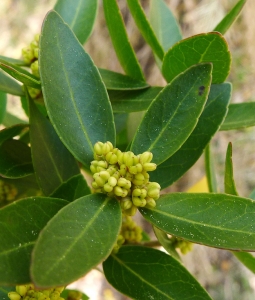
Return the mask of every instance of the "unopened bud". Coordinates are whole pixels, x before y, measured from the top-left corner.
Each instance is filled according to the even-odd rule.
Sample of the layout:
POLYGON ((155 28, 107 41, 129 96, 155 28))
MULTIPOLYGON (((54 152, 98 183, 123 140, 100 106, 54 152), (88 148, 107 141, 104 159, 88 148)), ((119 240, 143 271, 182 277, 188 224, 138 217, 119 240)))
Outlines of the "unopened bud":
POLYGON ((21 299, 21 295, 20 295, 16 292, 10 292, 9 291, 8 296, 11 300, 20 300, 21 299))
POLYGON ((111 164, 116 164, 118 161, 117 155, 112 152, 109 152, 107 153, 105 158, 108 163, 111 164))
POLYGON ((153 171, 156 169, 157 165, 154 163, 147 163, 143 164, 143 169, 146 171, 153 171))

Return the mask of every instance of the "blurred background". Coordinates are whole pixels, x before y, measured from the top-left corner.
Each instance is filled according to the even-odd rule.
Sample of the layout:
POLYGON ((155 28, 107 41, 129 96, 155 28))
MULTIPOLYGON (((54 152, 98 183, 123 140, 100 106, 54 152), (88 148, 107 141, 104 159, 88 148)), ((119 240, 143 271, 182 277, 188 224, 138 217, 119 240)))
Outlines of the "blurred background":
MULTIPOLYGON (((194 250, 183 257, 184 264, 206 289, 215 300, 250 300, 255 299, 255 275, 238 262, 231 252, 195 245, 194 250)), ((232 68, 228 79, 233 85, 232 103, 255 101, 255 17, 255 0, 248 0, 241 14, 235 23, 225 36, 232 54, 232 68)), ((0 55, 16 58, 20 58, 22 48, 28 45, 32 40, 35 34, 40 32, 41 25, 47 11, 53 8, 56 0, 0 0, 0 26, 1 30, 0 49, 0 55)), ((225 155, 228 143, 232 142, 233 150, 234 175, 238 192, 242 196, 247 197, 255 187, 255 127, 245 129, 217 133, 212 142, 212 151, 214 156, 219 187, 223 192, 223 183, 225 155)), ((179 21, 182 29, 184 38, 192 35, 211 31, 228 11, 237 1, 233 0, 167 0, 166 2, 179 21)), ((97 66, 119 72, 123 72, 116 58, 105 23, 101 1, 99 1, 98 15, 93 33, 85 46, 86 51, 90 54, 97 66)), ((151 51, 139 33, 127 8, 126 1, 121 0, 119 4, 127 29, 129 37, 144 71, 148 82, 152 85, 159 85, 164 86, 165 82, 156 65, 151 51)), ((100 272, 94 270, 89 274, 71 286, 81 288, 92 300, 129 299, 111 289, 100 272)), ((185 191, 204 176, 204 163, 202 157, 189 172, 167 191, 185 191)), ((17 99, 11 96, 8 100, 8 110, 21 118, 26 118, 17 99)), ((142 4, 147 14, 149 9, 149 1, 143 0, 142 4)))

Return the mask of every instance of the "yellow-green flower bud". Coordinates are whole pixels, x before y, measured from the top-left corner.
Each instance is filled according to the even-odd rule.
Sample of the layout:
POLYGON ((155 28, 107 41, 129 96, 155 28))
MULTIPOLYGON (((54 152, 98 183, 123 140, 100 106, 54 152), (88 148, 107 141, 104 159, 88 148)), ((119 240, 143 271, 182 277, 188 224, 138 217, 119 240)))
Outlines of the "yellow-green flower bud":
POLYGON ((102 154, 105 155, 111 151, 112 149, 113 151, 113 146, 111 142, 107 141, 107 142, 103 144, 102 149, 102 154))
POLYGON ((64 291, 65 287, 63 286, 61 287, 57 287, 56 286, 55 291, 58 291, 60 294, 64 291))
POLYGON ((125 164, 121 164, 120 166, 120 170, 119 171, 120 175, 125 176, 126 172, 127 172, 127 168, 125 164))
POLYGON ((40 34, 38 33, 39 34, 35 34, 34 39, 38 44, 40 39, 40 34))
POLYGON ((38 41, 37 43, 34 39, 30 44, 30 47, 33 49, 38 48, 38 41))
POLYGON ((114 190, 115 195, 122 197, 126 197, 128 193, 129 192, 125 189, 118 186, 116 186, 115 185, 114 190))
POLYGON ((30 47, 26 47, 22 49, 22 56, 24 60, 25 63, 30 64, 31 62, 32 60, 33 62, 34 57, 34 53, 33 49, 30 48, 30 47))
POLYGON ((105 191, 109 193, 110 192, 113 190, 113 186, 112 186, 108 183, 106 183, 103 188, 104 188, 105 191))
POLYGON ((126 197, 122 199, 121 200, 120 205, 121 203, 121 207, 123 210, 127 210, 130 209, 133 205, 132 200, 131 202, 131 198, 127 197, 126 197))
POLYGON ((141 189, 137 188, 133 190, 132 195, 132 196, 136 197, 140 197, 141 193, 141 189))
POLYGON ((111 176, 118 170, 118 168, 112 165, 110 165, 107 170, 107 173, 108 171, 111 176))
POLYGON ((124 174, 125 178, 126 179, 131 182, 133 178, 133 174, 129 173, 131 172, 126 172, 125 176, 124 174))
POLYGON ((146 204, 146 200, 144 199, 142 199, 138 197, 132 197, 132 201, 135 206, 140 207, 144 207, 146 204))
POLYGON ((156 203, 154 199, 152 198, 146 197, 145 201, 146 199, 146 206, 151 207, 149 208, 154 208, 156 205, 156 203))
POLYGON ((101 168, 107 169, 108 167, 108 163, 105 161, 98 161, 97 166, 99 167, 103 167, 101 168))
POLYGON ((161 189, 161 186, 156 182, 149 182, 147 185, 147 189, 150 190, 148 189, 152 189, 156 188, 161 189))
POLYGON ((155 200, 156 200, 158 199, 160 195, 160 191, 159 189, 155 187, 156 188, 148 189, 147 194, 147 195, 155 200))
POLYGON ((130 189, 131 185, 131 182, 124 178, 119 178, 117 184, 118 186, 123 187, 126 189, 130 189))
POLYGON ((137 211, 137 207, 134 205, 132 205, 132 207, 124 211, 125 215, 130 216, 134 216, 135 215, 137 211))
POLYGON ((118 160, 118 164, 121 165, 125 162, 123 162, 123 157, 124 155, 120 150, 116 153, 118 160))
POLYGON ((11 300, 20 300, 21 299, 21 295, 20 295, 16 292, 10 292, 9 291, 8 296, 11 300))
POLYGON ((141 193, 140 198, 145 198, 147 195, 147 190, 145 189, 141 189, 141 193))
POLYGON ((115 187, 117 184, 117 179, 116 178, 112 176, 112 178, 111 176, 108 180, 108 184, 113 187, 115 187))
POLYGON ((106 171, 101 171, 100 173, 99 171, 99 176, 106 181, 110 178, 110 174, 106 171))
POLYGON ((94 180, 91 184, 94 189, 98 189, 100 187, 98 185, 94 180))
POLYGON ((111 164, 116 164, 118 161, 117 155, 112 152, 109 152, 107 153, 105 158, 108 163, 111 164))
POLYGON ((112 173, 112 177, 116 178, 118 180, 120 178, 120 174, 117 170, 113 175, 112 173))
POLYGON ((123 155, 123 163, 128 167, 129 167, 133 166, 134 160, 134 156, 135 156, 133 152, 129 151, 127 153, 126 151, 123 155))
POLYGON ((82 299, 82 293, 78 291, 69 291, 67 299, 70 300, 78 300, 82 299))
POLYGON ((34 61, 30 66, 31 70, 32 70, 32 74, 36 75, 34 76, 40 77, 39 70, 38 60, 34 61))
POLYGON ((103 153, 102 152, 102 148, 104 144, 101 142, 97 142, 94 146, 94 150, 97 155, 101 156, 103 153))
POLYGON ((146 171, 153 171, 156 169, 157 165, 154 163, 147 163, 143 164, 143 169, 146 171))
POLYGON ((37 60, 39 56, 39 48, 35 48, 34 51, 34 56, 37 60))
POLYGON ((37 299, 40 300, 52 300, 46 295, 42 295, 37 299))
POLYGON ((106 180, 104 180, 104 179, 100 177, 99 173, 95 173, 93 176, 93 177, 95 180, 95 181, 99 187, 103 187, 106 182, 106 180))
POLYGON ((90 169, 93 174, 97 172, 97 166, 96 166, 92 164, 90 165, 90 169))
POLYGON ((50 296, 50 300, 59 300, 60 294, 58 291, 55 291, 51 293, 50 296))
POLYGON ((26 285, 18 285, 20 286, 16 286, 16 292, 22 296, 25 296, 28 290, 28 286, 26 285))
POLYGON ((139 163, 135 165, 130 167, 129 170, 130 173, 133 174, 141 173, 143 170, 143 166, 139 163))
POLYGON ((153 154, 152 153, 147 151, 147 152, 142 153, 139 157, 141 165, 142 164, 143 164, 151 162, 152 158, 153 158, 153 154))

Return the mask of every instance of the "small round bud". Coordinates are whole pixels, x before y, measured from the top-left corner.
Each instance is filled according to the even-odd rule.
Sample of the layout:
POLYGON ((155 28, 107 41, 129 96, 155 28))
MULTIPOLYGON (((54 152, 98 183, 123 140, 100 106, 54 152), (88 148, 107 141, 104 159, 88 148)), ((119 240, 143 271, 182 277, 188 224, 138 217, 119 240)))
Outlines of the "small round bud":
POLYGON ((113 187, 115 187, 117 184, 117 179, 114 177, 110 177, 108 180, 108 184, 112 186, 113 187))
POLYGON ((16 292, 22 296, 25 296, 27 292, 28 288, 28 286, 26 285, 18 285, 20 286, 16 286, 16 292))
POLYGON ((114 192, 116 196, 124 197, 127 196, 128 191, 127 190, 122 188, 118 186, 115 186, 114 188, 114 192))
POLYGON ((9 291, 8 296, 11 300, 20 300, 21 299, 21 295, 20 295, 16 292, 10 292, 9 291))
POLYGON ((120 203, 121 204, 121 208, 124 210, 126 210, 130 209, 133 205, 133 204, 130 198, 128 197, 126 197, 122 199, 120 203))
POLYGON ((105 145, 101 142, 97 142, 94 146, 94 150, 97 155, 101 156, 102 154, 102 146, 105 145))
POLYGON ((34 74, 36 77, 40 77, 39 70, 38 60, 37 60, 33 62, 30 66, 33 76, 34 74))
POLYGON ((143 164, 143 169, 146 171, 153 171, 156 169, 157 165, 154 163, 147 163, 143 164))
POLYGON ((146 206, 148 206, 150 208, 154 208, 156 205, 156 203, 154 199, 152 198, 147 197, 146 200, 146 206))
POLYGON ((108 183, 106 183, 103 188, 104 188, 104 190, 108 193, 112 191, 113 190, 113 186, 112 186, 108 183))
POLYGON ((141 189, 136 188, 136 189, 133 190, 132 195, 134 197, 140 197, 141 193, 141 189))
POLYGON ((146 189, 141 189, 141 193, 140 198, 145 198, 147 196, 147 192, 146 189))
POLYGON ((34 51, 34 56, 37 60, 39 56, 39 48, 35 48, 34 51))
POLYGON ((106 181, 109 179, 110 175, 107 171, 101 171, 100 173, 99 171, 99 176, 106 181))
POLYGON ((106 182, 103 178, 100 177, 99 173, 95 173, 93 176, 93 177, 95 180, 95 181, 99 187, 103 187, 106 182))
POLYGON ((121 164, 120 166, 120 170, 119 171, 120 175, 125 176, 126 172, 127 172, 127 168, 125 164, 121 164))
POLYGON ((153 189, 149 189, 147 192, 147 195, 155 200, 157 200, 159 198, 160 194, 160 190, 157 188, 151 188, 153 189))
POLYGON ((109 152, 107 153, 105 158, 108 163, 111 164, 116 164, 118 161, 117 155, 112 152, 109 152))
POLYGON ((153 158, 153 154, 152 153, 147 151, 147 152, 142 153, 139 157, 141 165, 142 164, 143 164, 151 162, 152 158, 153 158))
POLYGON ((138 197, 132 197, 132 201, 135 206, 140 207, 144 207, 146 204, 146 200, 144 199, 142 199, 138 197))

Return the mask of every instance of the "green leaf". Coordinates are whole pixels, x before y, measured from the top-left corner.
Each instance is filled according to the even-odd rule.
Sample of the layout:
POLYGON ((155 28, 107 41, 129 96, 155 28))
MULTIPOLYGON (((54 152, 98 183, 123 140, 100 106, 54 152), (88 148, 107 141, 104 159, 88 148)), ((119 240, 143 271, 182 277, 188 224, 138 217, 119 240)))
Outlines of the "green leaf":
POLYGON ((6 93, 5 93, 1 91, 0 92, 0 124, 2 124, 4 118, 6 113, 7 97, 6 93))
POLYGON ((23 91, 21 86, 18 82, 8 75, 2 70, 0 70, 0 91, 2 91, 6 93, 15 95, 19 96, 23 96, 24 95, 24 91, 23 91))
POLYGON ((0 210, 0 240, 2 241, 0 244, 0 284, 5 285, 25 284, 31 281, 29 271, 31 252, 39 233, 47 223, 57 212, 60 209, 68 203, 64 200, 42 197, 32 197, 14 202, 0 210))
POLYGON ((112 111, 107 93, 98 71, 88 54, 87 54, 70 29, 63 21, 56 12, 51 11, 47 16, 44 22, 40 42, 40 64, 42 87, 45 101, 49 116, 57 133, 60 137, 62 141, 72 154, 88 168, 93 158, 93 147, 95 143, 99 141, 103 142, 110 141, 115 144, 115 131, 112 111))
POLYGON ((27 66, 27 65, 24 61, 19 59, 15 59, 13 58, 0 55, 0 59, 3 60, 7 61, 6 62, 14 64, 18 66, 27 66))
POLYGON ((145 14, 139 2, 139 0, 127 0, 127 3, 130 11, 134 19, 136 24, 140 31, 143 37, 147 43, 152 49, 152 50, 157 57, 161 60, 163 60, 164 55, 164 51, 157 38, 150 24, 147 19, 145 14))
POLYGON ((151 103, 159 93, 162 89, 162 87, 151 87, 146 89, 137 91, 108 91, 109 96, 111 101, 113 111, 116 113, 120 113, 124 112, 128 113, 131 112, 135 112, 147 110, 147 109, 151 103))
POLYGON ((176 20, 169 8, 163 0, 150 0, 150 19, 151 25, 156 35, 164 50, 164 51, 168 51, 170 47, 171 47, 176 43, 182 39, 181 31, 179 25, 176 20))
POLYGON ((236 3, 236 4, 229 12, 220 22, 214 29, 213 31, 216 31, 222 33, 220 34, 225 34, 229 28, 234 22, 238 16, 241 11, 243 7, 246 2, 246 0, 241 0, 236 3))
POLYGON ((25 144, 17 140, 5 140, 0 146, 0 175, 4 177, 11 178, 18 178, 28 176, 34 172, 32 162, 31 155, 31 151, 29 147, 25 144))
POLYGON ((168 82, 172 81, 176 76, 187 69, 191 66, 196 64, 205 62, 209 62, 213 64, 212 79, 212 83, 220 83, 224 82, 228 75, 230 70, 231 58, 228 46, 223 36, 219 33, 214 32, 196 35, 183 40, 173 46, 166 54, 163 61, 162 70, 163 74, 165 78, 168 82))
POLYGON ((221 130, 227 130, 240 129, 252 126, 255 126, 255 113, 254 115, 255 107, 255 102, 244 102, 246 103, 242 103, 230 104, 228 113, 220 129, 221 130))
POLYGON ((207 180, 208 188, 211 193, 217 193, 218 190, 217 185, 216 172, 215 172, 213 156, 212 157, 210 145, 209 143, 205 149, 205 168, 207 180))
POLYGON ((255 189, 254 189, 249 196, 249 198, 253 199, 254 201, 255 199, 255 189))
POLYGON ((202 300, 211 299, 207 293, 185 268, 176 260, 165 253, 158 250, 139 246, 123 246, 116 255, 111 255, 103 264, 104 272, 109 283, 122 293, 127 295, 133 299, 172 299, 176 300, 191 299, 202 300))
POLYGON ((229 142, 226 155, 225 166, 225 174, 224 181, 225 193, 233 195, 238 195, 235 184, 233 171, 232 154, 232 144, 230 143, 229 142))
POLYGON ((109 90, 136 90, 140 90, 148 88, 149 86, 146 82, 134 79, 126 75, 108 70, 99 68, 99 71, 103 81, 108 91, 109 90))
POLYGON ((40 113, 31 99, 29 99, 30 123, 30 137, 32 156, 33 163, 38 182, 44 194, 47 196, 53 193, 56 189, 73 176, 79 174, 80 170, 75 159, 65 147, 59 138, 50 122, 40 113))
POLYGON ((255 258, 252 254, 245 252, 232 252, 233 255, 244 265, 252 272, 255 273, 255 258))
POLYGON ((142 81, 144 81, 144 76, 134 51, 129 41, 125 27, 124 22, 122 17, 118 6, 116 0, 103 0, 105 18, 109 32, 116 54, 121 65, 126 74, 135 79, 142 81))
POLYGON ((98 0, 74 0, 70 2, 69 0, 58 0, 54 8, 54 10, 58 12, 64 20, 70 27, 82 45, 83 45, 90 35, 94 24, 97 10, 98 0))
POLYGON ((28 125, 26 124, 18 124, 11 127, 6 128, 0 131, 0 144, 1 144, 5 141, 12 138, 17 136, 26 128, 28 128, 28 125))
POLYGON ((28 86, 38 89, 41 89, 41 85, 40 82, 37 77, 18 66, 16 66, 13 64, 12 64, 0 59, 0 68, 17 80, 28 86))
POLYGON ((90 189, 87 184, 86 180, 84 178, 81 174, 79 174, 72 177, 65 182, 61 184, 61 186, 54 191, 51 195, 51 197, 65 199, 65 200, 72 201, 77 199, 83 196, 87 195, 91 193, 90 189))
POLYGON ((192 67, 177 77, 161 91, 151 104, 139 126, 131 146, 131 151, 138 154, 150 150, 153 154, 153 162, 157 164, 161 163, 174 154, 182 145, 187 139, 196 125, 206 102, 210 87, 212 66, 211 64, 201 64, 192 67))
POLYGON ((153 229, 155 234, 157 238, 160 243, 168 253, 176 259, 180 261, 181 261, 181 259, 174 246, 171 240, 164 231, 161 230, 154 226, 153 225, 153 229))
POLYGON ((158 166, 156 170, 151 173, 151 181, 156 181, 164 188, 169 186, 183 175, 198 159, 202 154, 204 149, 218 129, 220 125, 223 121, 226 114, 231 94, 231 85, 227 83, 216 85, 211 86, 210 92, 204 109, 195 128, 189 137, 177 152, 176 152, 168 159, 158 166))
POLYGON ((118 201, 101 194, 92 194, 78 199, 71 203, 60 211, 47 225, 41 233, 34 249, 31 269, 33 281, 40 288, 65 285, 81 277, 107 257, 110 253, 114 244, 117 239, 121 224, 121 210, 118 201))
POLYGON ((10 300, 9 296, 8 298, 8 293, 12 291, 15 291, 15 286, 10 287, 10 286, 6 287, 0 287, 0 299, 3 300, 10 300))
POLYGON ((143 208, 139 208, 144 218, 160 229, 168 233, 196 243, 214 247, 232 250, 255 251, 255 231, 254 226, 255 204, 253 200, 225 194, 199 193, 171 193, 173 194, 163 195, 157 202, 155 209, 143 208))
POLYGON ((8 127, 13 126, 19 124, 27 124, 27 122, 6 111, 3 121, 4 122, 2 122, 5 127, 8 127))

